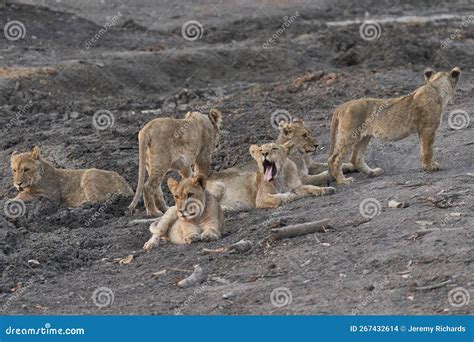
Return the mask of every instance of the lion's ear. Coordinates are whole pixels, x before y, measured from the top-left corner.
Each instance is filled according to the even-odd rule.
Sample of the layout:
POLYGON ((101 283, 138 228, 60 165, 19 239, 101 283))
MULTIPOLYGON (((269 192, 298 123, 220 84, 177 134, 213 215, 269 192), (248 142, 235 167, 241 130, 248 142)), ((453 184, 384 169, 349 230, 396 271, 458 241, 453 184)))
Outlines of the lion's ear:
POLYGON ((283 120, 279 122, 278 127, 279 131, 286 135, 289 134, 289 128, 288 130, 289 124, 283 120))
POLYGON ((41 152, 40 148, 38 146, 34 146, 31 152, 31 157, 34 159, 38 160, 40 158, 41 152))
POLYGON ((451 77, 455 78, 459 77, 460 73, 461 73, 461 69, 457 66, 453 68, 450 73, 451 77))
POLYGON ((300 126, 304 126, 304 121, 302 119, 296 118, 294 120, 293 118, 292 124, 298 125, 300 126))
POLYGON ((214 108, 210 110, 208 116, 211 121, 215 126, 219 128, 221 127, 222 119, 222 113, 217 109, 214 108))
POLYGON ((203 175, 198 175, 193 178, 193 183, 196 185, 198 185, 204 190, 206 186, 206 181, 207 181, 205 176, 203 175))
POLYGON ((18 152, 17 151, 13 151, 11 154, 11 158, 12 160, 14 156, 18 154, 18 152))
POLYGON ((254 159, 258 159, 258 158, 260 155, 260 148, 259 146, 254 144, 249 147, 249 151, 251 155, 254 159))
POLYGON ((294 142, 292 141, 289 141, 285 142, 285 143, 281 145, 286 152, 287 153, 289 153, 294 146, 294 142))
POLYGON ((168 178, 167 183, 168 187, 173 195, 175 194, 179 184, 176 180, 172 178, 168 178))
POLYGON ((435 71, 431 68, 426 68, 424 72, 424 76, 426 81, 428 81, 435 73, 435 71))

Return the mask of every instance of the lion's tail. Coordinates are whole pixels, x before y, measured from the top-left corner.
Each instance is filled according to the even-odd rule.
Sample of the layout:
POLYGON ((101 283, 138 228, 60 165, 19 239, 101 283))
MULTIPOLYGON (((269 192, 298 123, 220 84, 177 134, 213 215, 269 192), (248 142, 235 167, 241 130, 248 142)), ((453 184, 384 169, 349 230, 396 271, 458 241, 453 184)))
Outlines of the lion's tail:
POLYGON ((329 153, 329 158, 331 157, 334 151, 336 142, 337 133, 339 121, 338 115, 339 111, 338 107, 334 112, 332 117, 330 131, 330 139, 331 143, 329 153))
POLYGON ((144 182, 145 182, 146 162, 146 149, 148 145, 148 135, 146 130, 142 129, 139 133, 138 137, 139 143, 139 166, 138 179, 136 191, 133 199, 131 204, 129 205, 129 209, 134 209, 137 205, 139 201, 143 194, 144 182))

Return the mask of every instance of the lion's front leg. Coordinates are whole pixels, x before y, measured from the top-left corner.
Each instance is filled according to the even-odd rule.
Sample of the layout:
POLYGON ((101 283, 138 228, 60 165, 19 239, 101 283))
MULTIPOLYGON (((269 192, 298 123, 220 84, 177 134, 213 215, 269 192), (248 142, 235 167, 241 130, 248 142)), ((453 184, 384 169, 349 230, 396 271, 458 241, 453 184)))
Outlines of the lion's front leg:
POLYGON ((430 172, 439 170, 439 164, 432 160, 433 154, 433 145, 435 137, 436 129, 429 129, 423 130, 419 133, 421 145, 421 158, 422 168, 426 171, 430 171, 430 172))
POLYGON ((28 192, 24 191, 22 191, 13 199, 16 200, 20 200, 24 202, 27 202, 33 200, 35 197, 28 192))
POLYGON ((176 206, 172 206, 174 207, 169 208, 161 218, 154 222, 150 226, 150 230, 153 236, 145 243, 143 247, 145 251, 149 251, 158 246, 160 238, 167 235, 169 230, 175 223, 178 219, 177 211, 176 206))
POLYGON ((336 188, 332 187, 319 187, 311 185, 302 185, 295 190, 295 193, 301 197, 318 196, 327 195, 335 193, 336 188))
POLYGON ((206 222, 201 225, 202 232, 201 235, 201 240, 204 241, 213 241, 218 240, 221 236, 221 232, 219 222, 211 221, 210 222, 206 222))
POLYGON ((302 183, 306 185, 317 185, 326 184, 331 181, 332 178, 327 170, 316 175, 307 175, 302 177, 302 183))
POLYGON ((276 208, 280 206, 291 202, 298 198, 297 194, 290 192, 285 193, 273 194, 263 194, 261 195, 257 194, 256 203, 256 208, 276 208))

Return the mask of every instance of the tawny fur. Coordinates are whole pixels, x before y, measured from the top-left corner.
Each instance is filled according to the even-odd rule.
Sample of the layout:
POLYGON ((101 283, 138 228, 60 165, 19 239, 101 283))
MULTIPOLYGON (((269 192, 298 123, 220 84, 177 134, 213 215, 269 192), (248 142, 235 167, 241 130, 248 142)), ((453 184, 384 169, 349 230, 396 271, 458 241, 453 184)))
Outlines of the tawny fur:
POLYGON ((162 217, 155 222, 151 224, 150 229, 153 235, 144 245, 144 249, 148 251, 157 246, 160 238, 168 238, 172 243, 179 244, 188 244, 198 241, 211 241, 219 239, 224 230, 224 216, 220 203, 224 190, 224 184, 215 184, 216 193, 212 194, 205 189, 206 183, 204 176, 200 175, 192 178, 185 179, 178 183, 177 181, 171 178, 168 179, 168 186, 175 199, 175 206, 171 207, 162 217))
POLYGON ((207 177, 209 172, 211 154, 216 148, 219 142, 222 113, 216 109, 211 109, 208 115, 197 112, 188 112, 184 119, 162 118, 155 119, 146 124, 140 131, 138 136, 139 144, 139 171, 137 188, 132 202, 129 206, 130 210, 135 208, 143 194, 147 215, 157 215, 160 211, 165 212, 168 208, 164 200, 161 185, 163 178, 169 170, 177 170, 184 179, 193 176, 192 164, 194 167, 194 174, 207 177), (145 183, 145 170, 148 174, 148 178, 145 183))
POLYGON ((295 200, 303 197, 324 195, 334 193, 335 189, 331 187, 319 187, 311 185, 304 185, 300 178, 296 164, 288 157, 291 146, 291 142, 281 145, 274 143, 270 143, 259 146, 253 144, 249 150, 257 165, 258 171, 254 172, 234 169, 213 174, 209 179, 208 186, 209 191, 214 192, 216 182, 225 184, 225 189, 223 198, 221 203, 224 208, 230 210, 234 210, 246 208, 275 208, 295 200), (265 179, 265 169, 263 165, 264 160, 273 164, 276 169, 276 173, 273 178, 269 181, 265 179))
POLYGON ((456 67, 449 72, 435 72, 431 69, 424 70, 426 84, 405 96, 389 99, 379 99, 367 98, 350 101, 337 108, 333 115, 331 125, 331 148, 328 162, 331 175, 335 178, 338 184, 347 184, 352 182, 354 178, 346 178, 343 174, 341 166, 343 158, 347 153, 352 152, 351 162, 358 171, 371 176, 376 176, 383 173, 382 168, 370 168, 365 162, 364 157, 367 146, 372 137, 390 141, 400 140, 414 133, 419 135, 421 146, 421 160, 422 168, 427 171, 437 171, 440 167, 433 159, 433 145, 437 129, 440 123, 442 112, 449 101, 454 95, 454 91, 460 75, 460 69, 456 67))
POLYGON ((38 197, 45 197, 57 203, 62 203, 72 207, 77 207, 87 202, 96 203, 104 202, 107 198, 113 194, 119 194, 127 196, 133 196, 133 191, 123 177, 116 172, 96 169, 85 169, 73 170, 56 168, 41 158, 41 152, 38 147, 34 147, 31 152, 21 153, 14 152, 11 156, 11 166, 13 174, 13 184, 21 192, 15 197, 26 202, 38 197))

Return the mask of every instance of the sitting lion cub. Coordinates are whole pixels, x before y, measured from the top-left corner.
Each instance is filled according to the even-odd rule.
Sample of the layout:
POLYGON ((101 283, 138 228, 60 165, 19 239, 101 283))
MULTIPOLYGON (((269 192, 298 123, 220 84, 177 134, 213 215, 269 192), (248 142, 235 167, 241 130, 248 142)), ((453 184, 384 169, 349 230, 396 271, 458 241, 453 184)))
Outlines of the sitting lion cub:
POLYGON ((11 156, 11 166, 13 173, 13 184, 20 192, 15 199, 27 201, 37 197, 45 197, 57 203, 63 203, 71 207, 76 207, 88 202, 96 203, 105 201, 110 194, 120 194, 128 196, 134 195, 132 190, 124 178, 115 172, 95 169, 88 169, 72 170, 56 168, 40 157, 41 152, 39 148, 35 146, 31 152, 21 153, 13 152, 11 156))
POLYGON ((372 137, 390 141, 400 140, 414 133, 418 133, 421 144, 421 161, 423 169, 427 171, 437 171, 440 167, 432 158, 435 135, 441 119, 441 115, 446 105, 453 96, 461 71, 459 67, 455 67, 449 72, 436 72, 429 68, 424 71, 426 83, 408 95, 390 99, 381 99, 367 98, 354 100, 347 102, 336 109, 333 115, 331 125, 331 148, 328 162, 331 174, 339 184, 347 184, 353 182, 353 177, 346 178, 343 174, 341 168, 342 159, 345 154, 352 151, 351 162, 357 170, 368 175, 375 176, 384 173, 381 168, 370 168, 365 162, 364 157, 365 151, 372 137))
POLYGON ((304 185, 298 173, 297 167, 293 161, 288 157, 293 144, 289 142, 282 145, 274 143, 270 143, 259 146, 255 145, 250 146, 249 150, 257 165, 259 171, 253 172, 247 172, 234 169, 225 170, 214 174, 210 177, 208 184, 209 191, 215 193, 215 183, 221 182, 225 184, 225 189, 223 198, 221 203, 223 207, 229 210, 234 210, 246 208, 275 208, 300 198, 311 196, 317 196, 335 193, 335 188, 331 187, 320 187, 312 185, 304 185))
POLYGON ((219 142, 222 117, 221 111, 212 108, 208 115, 197 112, 188 112, 184 119, 164 118, 155 119, 146 124, 140 131, 138 136, 139 144, 139 171, 137 189, 129 209, 134 209, 143 193, 147 215, 157 215, 160 211, 165 212, 168 208, 164 200, 161 185, 163 178, 169 170, 177 170, 183 178, 191 177, 193 173, 191 168, 193 164, 195 173, 207 177, 209 172, 211 154, 216 148, 219 142), (145 172, 149 174, 145 184, 145 172))
POLYGON ((223 183, 215 184, 216 193, 212 194, 205 189, 206 185, 205 176, 199 175, 192 178, 183 179, 180 183, 170 177, 168 180, 168 186, 175 199, 175 206, 169 208, 161 218, 150 225, 150 230, 153 235, 144 245, 144 249, 148 251, 156 247, 160 239, 168 237, 170 241, 176 244, 188 244, 198 241, 210 241, 219 239, 223 233, 224 217, 220 203, 224 190, 223 183))

